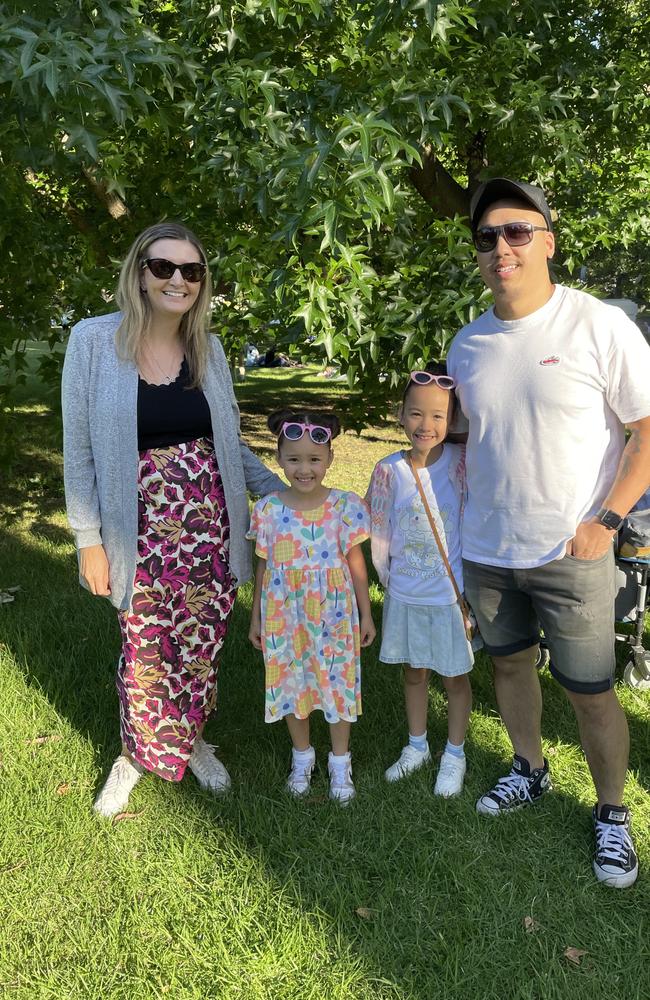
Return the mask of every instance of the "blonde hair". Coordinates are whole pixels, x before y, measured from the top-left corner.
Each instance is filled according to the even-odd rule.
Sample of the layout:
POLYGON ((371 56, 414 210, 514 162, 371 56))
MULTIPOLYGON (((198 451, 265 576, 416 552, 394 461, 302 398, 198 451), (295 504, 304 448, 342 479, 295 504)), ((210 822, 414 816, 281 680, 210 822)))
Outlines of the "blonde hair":
MULTIPOLYGON (((151 311, 147 296, 142 294, 140 271, 147 249, 155 242, 164 238, 190 242, 196 249, 202 262, 207 265, 206 253, 198 238, 183 224, 172 222, 162 222, 149 227, 136 238, 129 250, 121 269, 116 292, 116 302, 123 314, 115 336, 118 355, 123 359, 137 361, 143 338, 147 333, 151 320, 151 311)), ((210 273, 208 268, 196 300, 190 310, 181 318, 179 330, 193 386, 201 386, 205 375, 209 345, 209 323, 212 293, 210 273)))

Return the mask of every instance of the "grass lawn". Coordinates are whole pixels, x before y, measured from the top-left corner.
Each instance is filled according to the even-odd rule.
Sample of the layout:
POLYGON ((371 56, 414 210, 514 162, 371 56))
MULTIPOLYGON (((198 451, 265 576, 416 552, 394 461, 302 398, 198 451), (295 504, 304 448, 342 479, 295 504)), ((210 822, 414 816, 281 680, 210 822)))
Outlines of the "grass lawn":
MULTIPOLYGON (((551 761, 555 790, 539 807, 496 821, 477 816, 474 801, 508 766, 511 749, 498 718, 488 662, 480 654, 472 676, 475 702, 467 744, 469 767, 464 795, 455 801, 434 800, 430 769, 390 788, 381 777, 406 738, 399 670, 377 663, 378 643, 364 654, 364 716, 352 732, 357 799, 346 811, 328 803, 326 778, 327 728, 314 716, 313 737, 320 765, 310 798, 293 802, 282 792, 290 754, 286 728, 264 724, 262 658, 246 641, 251 585, 241 589, 222 661, 218 714, 206 731, 233 777, 233 792, 219 801, 202 792, 190 774, 179 786, 146 777, 131 795, 132 817, 113 824, 91 813, 92 799, 119 749, 117 701, 113 677, 120 640, 113 608, 78 588, 74 554, 63 513, 58 398, 45 394, 21 406, 22 459, 1 488, 0 587, 21 586, 14 603, 0 605, 0 996, 25 999, 134 1000, 171 997, 186 1000, 574 1000, 598 997, 645 1000, 650 995, 648 916, 650 901, 650 695, 619 687, 633 737, 627 800, 631 807, 642 873, 634 889, 616 892, 595 884, 591 871, 593 788, 579 748, 574 718, 555 682, 543 673, 545 751, 551 761), (575 962, 564 954, 568 948, 580 949, 575 962)), ((281 403, 326 403, 345 417, 347 389, 317 377, 313 370, 258 371, 238 388, 245 438, 272 464, 274 442, 265 427, 264 415, 281 403)), ((381 427, 337 439, 329 484, 364 492, 374 461, 400 445, 399 431, 390 421, 381 427)), ((430 692, 430 743, 439 752, 445 740, 445 703, 438 685, 430 692)), ((373 585, 374 617, 381 622, 381 592, 373 585)))

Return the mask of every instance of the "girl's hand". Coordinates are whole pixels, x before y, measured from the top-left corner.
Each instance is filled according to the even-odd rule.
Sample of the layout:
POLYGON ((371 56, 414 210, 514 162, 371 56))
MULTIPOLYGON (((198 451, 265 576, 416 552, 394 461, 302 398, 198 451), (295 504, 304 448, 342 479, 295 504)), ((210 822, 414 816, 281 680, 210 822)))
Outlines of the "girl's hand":
POLYGON ((360 643, 362 647, 366 647, 372 644, 376 636, 376 629, 371 614, 367 614, 360 617, 360 643))
POLYGON ((104 547, 100 544, 82 548, 79 551, 80 576, 91 593, 96 596, 110 596, 111 592, 109 581, 109 565, 104 547))
POLYGON ((253 646, 258 650, 262 650, 261 620, 259 616, 253 614, 251 618, 248 637, 253 646))

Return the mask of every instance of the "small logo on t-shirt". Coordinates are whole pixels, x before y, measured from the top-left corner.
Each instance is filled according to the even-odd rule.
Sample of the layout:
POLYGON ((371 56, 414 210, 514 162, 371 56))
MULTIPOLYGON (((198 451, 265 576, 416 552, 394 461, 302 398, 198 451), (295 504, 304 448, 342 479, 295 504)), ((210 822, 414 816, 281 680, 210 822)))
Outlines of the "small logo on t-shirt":
POLYGON ((560 363, 561 359, 559 355, 553 354, 555 355, 550 355, 540 360, 539 364, 543 366, 548 366, 557 365, 560 363))

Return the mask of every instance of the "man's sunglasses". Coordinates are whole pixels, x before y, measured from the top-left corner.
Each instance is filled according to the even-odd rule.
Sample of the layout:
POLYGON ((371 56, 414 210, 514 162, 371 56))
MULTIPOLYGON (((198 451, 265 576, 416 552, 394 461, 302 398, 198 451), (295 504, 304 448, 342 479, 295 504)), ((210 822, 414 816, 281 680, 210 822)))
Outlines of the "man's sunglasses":
POLYGON ((148 258, 141 262, 141 268, 148 267, 154 277, 160 279, 170 279, 178 269, 183 279, 190 283, 199 283, 204 280, 207 268, 205 263, 199 262, 191 262, 182 264, 178 264, 164 258, 148 258))
POLYGON ((494 250, 501 235, 510 247, 519 247, 529 244, 533 239, 534 231, 550 231, 545 227, 535 226, 527 222, 514 222, 501 225, 481 227, 473 233, 473 244, 478 252, 488 252, 494 250))
POLYGON ((428 385, 434 382, 439 388, 450 390, 456 388, 456 381, 451 377, 447 375, 438 375, 425 371, 414 371, 410 373, 409 381, 421 386, 428 385))
POLYGON ((328 443, 331 439, 331 429, 320 425, 315 425, 298 422, 283 422, 280 433, 289 441, 299 441, 307 431, 313 443, 319 445, 328 443))

